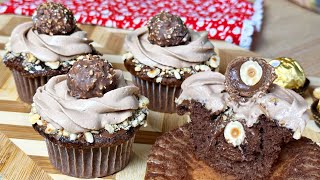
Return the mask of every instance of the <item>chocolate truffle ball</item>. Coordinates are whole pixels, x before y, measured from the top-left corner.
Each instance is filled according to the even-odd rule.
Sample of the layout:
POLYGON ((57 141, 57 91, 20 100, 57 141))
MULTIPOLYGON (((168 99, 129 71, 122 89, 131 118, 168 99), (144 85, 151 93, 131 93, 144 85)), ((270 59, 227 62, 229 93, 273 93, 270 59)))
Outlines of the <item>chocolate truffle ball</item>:
POLYGON ((258 92, 265 93, 273 83, 273 81, 277 78, 273 67, 267 63, 264 59, 255 57, 240 57, 233 60, 227 67, 225 76, 226 76, 225 84, 226 90, 231 96, 235 100, 246 101, 246 98, 249 98, 258 92))
POLYGON ((148 39, 150 43, 159 45, 160 46, 174 46, 178 45, 185 44, 190 40, 190 35, 188 29, 184 24, 180 17, 175 15, 173 15, 167 12, 162 11, 161 13, 156 15, 149 20, 147 25, 148 27, 149 34, 148 35, 148 39))
POLYGON ((292 58, 286 57, 280 57, 270 61, 269 64, 273 66, 275 68, 275 72, 277 75, 277 79, 273 82, 276 84, 285 88, 292 89, 298 89, 304 86, 306 81, 306 76, 302 67, 298 62, 298 61, 292 58))
POLYGON ((51 2, 45 2, 40 5, 35 11, 32 17, 33 25, 34 23, 34 29, 38 31, 37 32, 41 34, 56 35, 62 35, 69 34, 75 30, 76 26, 76 21, 73 14, 71 10, 67 9, 66 7, 59 3, 51 2))
POLYGON ((95 97, 101 97, 107 92, 116 88, 116 83, 114 78, 115 72, 111 64, 107 61, 96 55, 86 55, 81 59, 74 63, 67 75, 67 84, 69 89, 70 95, 76 98, 85 99, 95 97))

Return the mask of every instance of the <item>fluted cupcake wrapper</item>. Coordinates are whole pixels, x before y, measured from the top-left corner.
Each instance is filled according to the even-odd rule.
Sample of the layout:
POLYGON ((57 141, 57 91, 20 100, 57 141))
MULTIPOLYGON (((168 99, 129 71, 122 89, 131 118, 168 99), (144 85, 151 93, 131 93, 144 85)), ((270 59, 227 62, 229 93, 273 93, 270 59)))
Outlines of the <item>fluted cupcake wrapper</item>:
POLYGON ((175 100, 181 93, 181 87, 179 86, 172 87, 163 85, 159 83, 146 81, 134 76, 132 76, 133 83, 140 89, 140 93, 148 98, 150 102, 148 108, 151 110, 159 112, 170 113, 175 113, 176 111, 176 107, 175 100))
POLYGON ((17 91, 20 98, 23 101, 30 104, 33 102, 33 97, 38 87, 42 86, 48 82, 48 80, 53 76, 44 76, 31 78, 22 76, 20 72, 15 70, 12 70, 13 75, 15 82, 17 91))
POLYGON ((115 173, 125 168, 129 162, 132 149, 132 145, 134 141, 135 135, 128 140, 117 146, 105 147, 81 148, 67 147, 61 144, 56 144, 47 139, 46 140, 49 156, 50 161, 54 167, 60 171, 63 174, 75 177, 84 178, 91 178, 102 177, 110 175, 115 173))

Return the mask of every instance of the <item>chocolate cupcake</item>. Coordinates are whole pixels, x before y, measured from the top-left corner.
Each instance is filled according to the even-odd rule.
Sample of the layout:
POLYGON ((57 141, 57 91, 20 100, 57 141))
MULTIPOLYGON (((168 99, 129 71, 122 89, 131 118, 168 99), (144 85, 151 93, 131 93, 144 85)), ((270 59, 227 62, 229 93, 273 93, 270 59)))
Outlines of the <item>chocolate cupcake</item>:
POLYGON ((126 43, 129 49, 128 53, 124 54, 123 58, 125 67, 132 75, 134 84, 139 87, 142 94, 150 99, 149 109, 160 112, 173 113, 177 110, 174 101, 180 94, 182 82, 188 77, 198 72, 207 71, 212 71, 217 70, 219 63, 219 58, 214 51, 214 47, 208 39, 206 33, 198 33, 186 27, 180 17, 166 12, 161 12, 149 20, 147 27, 140 28, 128 34, 126 39, 126 43))
POLYGON ((128 85, 125 80, 120 70, 114 70, 111 64, 97 56, 91 55, 87 55, 75 63, 67 75, 61 75, 53 77, 49 80, 47 84, 39 88, 34 96, 30 119, 34 129, 44 137, 47 145, 50 160, 53 166, 58 169, 61 173, 75 177, 86 178, 90 178, 101 177, 113 174, 123 169, 129 162, 135 135, 139 128, 146 124, 147 109, 148 99, 138 94, 139 90, 136 86, 128 85))
POLYGON ((297 60, 287 57, 280 57, 270 61, 269 64, 273 66, 275 70, 277 77, 274 82, 276 84, 282 87, 286 88, 291 89, 300 94, 300 95, 304 95, 304 94, 308 87, 310 83, 310 82, 306 77, 305 73, 302 67, 297 60))
POLYGON ((6 47, 7 51, 3 59, 4 64, 11 69, 14 77, 18 93, 21 100, 27 103, 32 103, 32 98, 35 93, 37 88, 43 85, 52 77, 57 75, 66 74, 71 67, 73 63, 82 58, 83 55, 90 54, 100 54, 89 44, 93 41, 87 39, 87 33, 76 27, 76 22, 72 12, 61 4, 53 2, 47 2, 42 4, 36 9, 31 22, 27 22, 19 25, 15 28, 11 34, 10 40, 6 47))
POLYGON ((271 168, 277 160, 283 146, 289 142, 300 138, 308 120, 307 110, 308 106, 305 100, 298 94, 292 90, 286 89, 272 83, 276 76, 273 67, 268 64, 264 59, 252 57, 242 57, 234 60, 228 65, 225 76, 216 72, 203 72, 195 74, 183 82, 182 86, 183 92, 177 100, 178 105, 177 110, 178 114, 190 113, 191 123, 190 133, 192 146, 196 157, 218 172, 230 174, 238 179, 264 179, 271 174, 271 168))

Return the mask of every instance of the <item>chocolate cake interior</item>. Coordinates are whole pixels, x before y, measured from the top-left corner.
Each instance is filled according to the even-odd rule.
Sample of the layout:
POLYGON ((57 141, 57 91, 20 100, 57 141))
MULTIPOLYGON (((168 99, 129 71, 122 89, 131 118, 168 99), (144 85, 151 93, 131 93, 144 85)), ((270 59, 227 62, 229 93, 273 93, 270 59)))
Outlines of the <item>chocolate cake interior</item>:
MULTIPOLYGON (((248 178, 249 179, 262 179, 270 174, 272 166, 278 157, 282 146, 292 140, 292 133, 287 129, 278 127, 275 122, 263 115, 259 117, 259 123, 254 128, 244 127, 246 134, 246 139, 244 143, 238 147, 234 147, 225 141, 224 132, 224 128, 229 120, 224 118, 222 114, 217 116, 213 114, 208 110, 199 102, 192 101, 188 108, 190 112, 190 117, 192 121, 190 126, 191 138, 191 145, 194 150, 196 157, 208 164, 211 167, 221 172, 227 172, 235 176, 240 179, 248 178)), ((186 110, 186 106, 178 106, 178 113, 183 115, 186 110)))

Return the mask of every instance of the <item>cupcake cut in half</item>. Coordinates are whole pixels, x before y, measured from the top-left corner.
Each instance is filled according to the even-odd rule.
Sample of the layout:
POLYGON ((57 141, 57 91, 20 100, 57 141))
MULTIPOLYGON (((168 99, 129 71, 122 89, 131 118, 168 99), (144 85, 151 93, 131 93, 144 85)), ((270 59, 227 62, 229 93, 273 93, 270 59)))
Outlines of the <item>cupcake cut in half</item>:
POLYGON ((177 108, 178 114, 182 114, 189 113, 191 118, 190 131, 191 143, 196 157, 218 172, 229 174, 239 179, 264 179, 270 176, 273 166, 277 160, 282 148, 289 142, 300 138, 308 120, 307 109, 308 107, 306 101, 298 94, 291 90, 283 88, 273 83, 276 76, 273 67, 268 64, 264 59, 252 57, 244 57, 236 59, 229 64, 225 76, 216 72, 204 72, 198 73, 188 78, 182 85, 182 93, 177 100, 178 105, 177 108))
POLYGON ((142 126, 146 125, 146 119, 148 112, 147 108, 148 100, 146 97, 139 95, 139 89, 135 86, 127 84, 120 70, 115 70, 109 62, 96 55, 87 55, 82 57, 79 61, 75 62, 67 75, 62 75, 56 76, 50 79, 47 84, 39 88, 34 96, 34 102, 32 106, 30 121, 32 122, 33 128, 45 138, 49 154, 49 158, 54 167, 61 171, 61 173, 75 177, 88 178, 101 177, 110 175, 121 170, 127 165, 129 161, 136 132, 142 126))
POLYGON ((78 28, 74 17, 72 11, 63 6, 62 4, 53 2, 44 2, 35 11, 32 18, 32 22, 27 22, 19 25, 12 31, 9 43, 5 46, 7 51, 3 59, 5 65, 11 69, 14 77, 18 93, 21 100, 28 103, 32 103, 32 98, 37 88, 43 85, 52 77, 57 75, 66 74, 74 62, 81 58, 81 56, 88 54, 99 54, 91 45, 92 41, 87 38, 87 33, 78 28))
POLYGON ((180 17, 166 12, 161 12, 150 19, 146 27, 140 28, 128 34, 126 40, 126 45, 128 46, 129 52, 123 55, 125 68, 133 75, 133 81, 140 89, 142 94, 149 98, 150 102, 149 109, 160 112, 174 113, 176 108, 174 101, 181 93, 181 84, 186 78, 198 72, 205 71, 213 71, 217 70, 220 60, 214 51, 214 47, 207 37, 207 33, 198 33, 186 27, 180 17))

